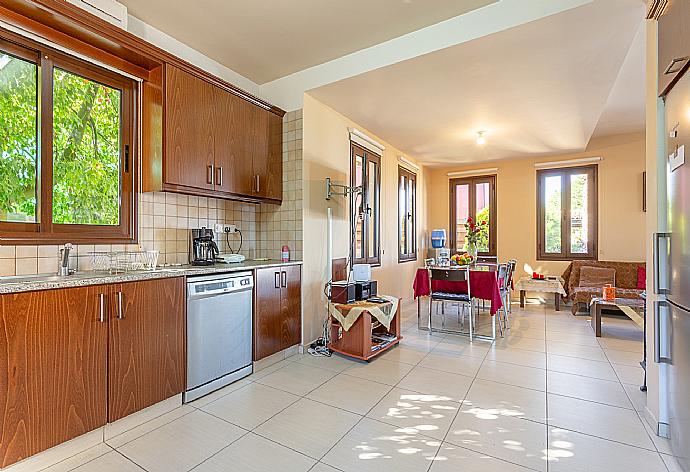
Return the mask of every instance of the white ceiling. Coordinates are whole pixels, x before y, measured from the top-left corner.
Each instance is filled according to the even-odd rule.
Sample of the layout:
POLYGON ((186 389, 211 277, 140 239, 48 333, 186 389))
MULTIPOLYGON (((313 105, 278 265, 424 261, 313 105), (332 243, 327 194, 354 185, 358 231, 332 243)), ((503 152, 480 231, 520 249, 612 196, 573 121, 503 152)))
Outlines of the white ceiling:
POLYGON ((580 151, 584 149, 595 131, 599 135, 644 130, 644 28, 640 28, 645 12, 644 0, 596 0, 590 4, 501 32, 385 67, 312 90, 310 94, 412 156, 430 164, 447 164, 580 151), (488 144, 482 147, 475 145, 476 133, 486 129, 488 144))
POLYGON ((311 0, 197 0, 190 2, 163 0, 118 0, 128 7, 129 13, 259 84, 264 83, 400 36, 496 2, 497 0, 361 0, 337 1, 311 0))

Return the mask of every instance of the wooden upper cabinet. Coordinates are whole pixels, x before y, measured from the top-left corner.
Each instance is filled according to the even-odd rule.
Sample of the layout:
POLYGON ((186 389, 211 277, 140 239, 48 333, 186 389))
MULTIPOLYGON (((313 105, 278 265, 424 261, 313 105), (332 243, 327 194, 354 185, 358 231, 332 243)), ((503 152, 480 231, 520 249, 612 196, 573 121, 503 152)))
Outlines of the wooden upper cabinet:
POLYGON ((208 190, 214 190, 214 159, 216 130, 214 126, 214 116, 213 109, 215 97, 213 85, 193 75, 168 64, 165 73, 165 136, 164 183, 177 186, 208 190))
POLYGON ((241 195, 252 195, 253 175, 252 160, 254 151, 249 137, 253 131, 252 111, 257 107, 235 95, 218 88, 214 89, 215 98, 214 107, 216 125, 215 154, 215 164, 218 168, 217 172, 216 189, 225 192, 241 195))
POLYGON ((106 297, 103 286, 89 287, 0 295, 0 418, 2 425, 0 440, 0 468, 8 465, 105 425, 107 416, 107 319, 101 317, 101 297, 106 297))
POLYGON ((283 170, 282 147, 283 121, 281 116, 270 113, 268 116, 268 135, 267 140, 268 144, 267 157, 266 197, 271 200, 282 201, 283 193, 283 170))
POLYGON ((110 290, 109 303, 109 388, 108 421, 112 422, 178 394, 184 390, 185 368, 184 328, 184 278, 170 278, 113 285, 110 290))
POLYGON ((145 83, 143 89, 143 167, 142 171, 143 191, 165 191, 220 198, 278 203, 282 202, 282 116, 278 111, 269 109, 167 63, 164 68, 164 90, 145 83))
POLYGON ((659 69, 658 86, 659 95, 664 95, 685 69, 690 59, 690 3, 686 0, 672 0, 667 7, 664 14, 659 18, 658 27, 658 65, 659 69))

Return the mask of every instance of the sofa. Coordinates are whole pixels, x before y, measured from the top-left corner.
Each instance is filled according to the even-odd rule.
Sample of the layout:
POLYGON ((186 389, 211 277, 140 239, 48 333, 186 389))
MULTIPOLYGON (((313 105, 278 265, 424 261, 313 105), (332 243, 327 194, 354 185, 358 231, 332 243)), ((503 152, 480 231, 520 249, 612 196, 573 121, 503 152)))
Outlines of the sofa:
POLYGON ((591 299, 602 296, 603 284, 599 287, 585 286, 580 286, 580 272, 583 267, 593 267, 615 269, 616 298, 640 299, 644 289, 638 287, 638 271, 640 267, 646 271, 645 262, 586 261, 582 260, 577 260, 570 263, 563 274, 564 284, 566 295, 562 298, 567 302, 572 302, 572 312, 574 316, 582 308, 588 310, 591 299))

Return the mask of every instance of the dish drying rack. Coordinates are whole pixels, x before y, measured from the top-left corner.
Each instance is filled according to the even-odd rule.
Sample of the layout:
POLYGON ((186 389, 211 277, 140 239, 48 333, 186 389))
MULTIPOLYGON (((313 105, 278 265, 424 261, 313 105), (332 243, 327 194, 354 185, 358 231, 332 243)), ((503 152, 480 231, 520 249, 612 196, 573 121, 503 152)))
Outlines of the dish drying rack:
POLYGON ((157 266, 159 251, 155 250, 147 251, 123 251, 101 252, 90 252, 92 269, 95 271, 102 271, 111 274, 125 273, 133 271, 154 270, 157 266))

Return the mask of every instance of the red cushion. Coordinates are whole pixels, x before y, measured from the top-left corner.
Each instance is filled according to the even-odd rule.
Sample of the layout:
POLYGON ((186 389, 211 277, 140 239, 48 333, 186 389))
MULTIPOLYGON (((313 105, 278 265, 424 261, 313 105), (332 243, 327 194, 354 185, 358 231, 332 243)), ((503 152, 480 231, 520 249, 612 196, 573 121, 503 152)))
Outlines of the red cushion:
POLYGON ((638 266, 637 273, 637 286, 636 288, 640 290, 645 290, 646 288, 646 268, 642 266, 638 266))

